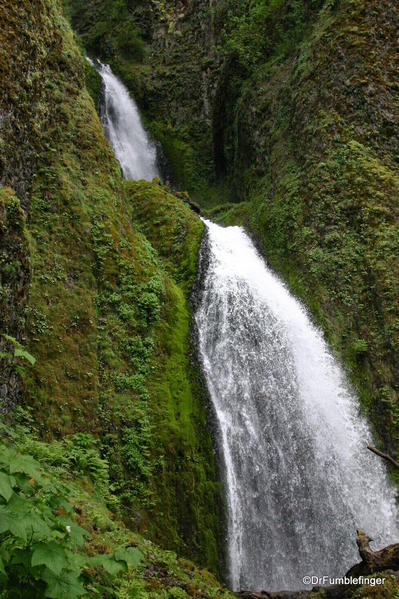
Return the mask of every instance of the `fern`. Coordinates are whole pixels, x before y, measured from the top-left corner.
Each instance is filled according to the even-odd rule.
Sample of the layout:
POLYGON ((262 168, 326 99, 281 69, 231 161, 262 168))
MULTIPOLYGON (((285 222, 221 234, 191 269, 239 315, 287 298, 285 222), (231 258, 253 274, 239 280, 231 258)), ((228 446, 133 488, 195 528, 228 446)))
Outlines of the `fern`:
MULTIPOLYGON (((94 568, 114 576, 127 571, 129 566, 136 566, 142 558, 140 551, 135 548, 119 548, 111 554, 88 557, 84 552, 85 541, 90 534, 75 522, 73 507, 70 502, 66 486, 49 477, 38 462, 30 455, 20 453, 13 444, 2 439, 0 443, 0 587, 4 592, 1 596, 9 599, 24 596, 36 599, 47 597, 53 599, 74 599, 88 595, 84 582, 87 572, 94 568)), ((89 438, 80 440, 82 445, 89 444, 93 441, 89 438)))

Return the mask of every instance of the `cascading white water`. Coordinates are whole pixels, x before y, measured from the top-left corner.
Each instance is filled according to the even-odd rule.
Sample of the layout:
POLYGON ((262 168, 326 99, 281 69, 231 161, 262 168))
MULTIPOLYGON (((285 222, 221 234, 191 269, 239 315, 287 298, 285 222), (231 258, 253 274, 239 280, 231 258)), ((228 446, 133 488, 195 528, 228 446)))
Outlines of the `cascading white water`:
POLYGON ((123 84, 113 73, 110 67, 99 62, 94 62, 88 59, 91 64, 96 68, 102 78, 104 87, 104 101, 101 119, 104 130, 114 150, 122 169, 123 174, 126 179, 144 179, 150 181, 159 175, 156 163, 157 159, 155 146, 151 141, 141 122, 139 111, 136 104, 123 84))
MULTIPOLYGON (((399 540, 395 493, 379 460, 367 452, 365 445, 370 439, 370 430, 358 411, 356 399, 350 391, 340 368, 330 354, 321 334, 312 324, 303 307, 267 267, 242 229, 237 227, 222 228, 208 222, 207 253, 202 265, 206 270, 200 305, 196 314, 201 356, 209 390, 217 416, 226 481, 228 516, 228 548, 230 581, 233 589, 272 590, 301 588, 304 575, 328 576, 341 575, 358 560, 354 539, 356 528, 363 528, 380 545, 399 540)), ((158 175, 155 149, 142 125, 137 107, 124 86, 106 65, 92 62, 102 76, 104 87, 103 126, 127 179, 152 179, 158 175)))
POLYGON ((395 493, 380 460, 367 451, 366 444, 371 438, 370 430, 358 410, 357 400, 350 390, 340 367, 330 354, 321 334, 311 322, 304 308, 268 268, 243 230, 238 227, 222 228, 207 221, 208 236, 201 260, 205 272, 202 294, 196 316, 202 362, 210 394, 217 416, 226 480, 228 516, 228 542, 230 582, 233 589, 274 590, 303 588, 302 579, 305 575, 342 575, 359 560, 355 542, 356 528, 361 528, 375 539, 377 546, 399 540, 399 534, 395 493))

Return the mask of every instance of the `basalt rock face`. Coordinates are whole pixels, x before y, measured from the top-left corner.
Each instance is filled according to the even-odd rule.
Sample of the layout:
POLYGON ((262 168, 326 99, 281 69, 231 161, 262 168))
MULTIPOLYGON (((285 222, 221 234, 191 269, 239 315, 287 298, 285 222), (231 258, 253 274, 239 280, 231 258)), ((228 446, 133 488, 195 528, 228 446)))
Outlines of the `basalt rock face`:
MULTIPOLYGON (((2 27, 0 33, 0 76, 1 84, 0 105, 0 190, 0 333, 9 335, 19 341, 23 341, 25 329, 25 310, 29 294, 30 276, 29 249, 25 226, 26 214, 29 210, 34 173, 38 165, 40 152, 44 150, 43 133, 48 125, 51 104, 53 100, 50 89, 46 88, 43 73, 47 71, 51 57, 60 43, 60 37, 52 27, 47 27, 50 11, 46 4, 38 0, 31 3, 18 3, 0 2, 0 12, 2 16, 2 27), (46 50, 41 42, 44 36, 46 50)), ((2 358, 0 367, 2 372, 0 387, 0 411, 10 416, 14 409, 21 390, 21 379, 8 359, 2 358)), ((11 344, 0 336, 0 351, 8 352, 11 344)))
POLYGON ((20 199, 23 209, 28 209, 29 205, 33 174, 38 163, 40 152, 45 149, 45 133, 54 111, 52 104, 56 102, 51 86, 47 86, 44 73, 48 73, 51 63, 55 60, 61 62, 65 59, 60 52, 61 35, 51 24, 52 12, 48 3, 38 0, 28 3, 10 3, 5 0, 0 3, 3 24, 1 32, 0 61, 0 76, 2 84, 2 91, 0 99, 0 180, 13 188, 20 199))
MULTIPOLYGON (((22 341, 24 330, 24 312, 27 302, 31 272, 29 259, 30 253, 25 226, 25 216, 16 197, 10 188, 1 188, 0 193, 0 332, 14 338, 18 341, 22 341)), ((17 402, 17 398, 21 391, 21 380, 12 362, 4 356, 0 361, 1 378, 0 385, 0 412, 6 416, 11 417, 17 402)), ((7 354, 13 345, 2 335, 0 341, 0 352, 7 354)))

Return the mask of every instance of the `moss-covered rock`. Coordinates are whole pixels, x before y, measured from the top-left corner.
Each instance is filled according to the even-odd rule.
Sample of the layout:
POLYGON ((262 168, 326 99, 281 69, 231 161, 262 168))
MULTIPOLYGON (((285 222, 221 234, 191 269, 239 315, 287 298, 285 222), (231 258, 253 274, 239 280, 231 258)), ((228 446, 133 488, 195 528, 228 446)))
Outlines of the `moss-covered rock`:
MULTIPOLYGON (((219 494, 203 396, 197 392, 197 370, 190 360, 190 337, 191 315, 188 299, 195 272, 196 254, 202 234, 202 224, 183 201, 162 191, 157 184, 143 185, 143 194, 152 201, 151 221, 166 219, 165 206, 171 211, 169 219, 177 218, 177 225, 164 227, 161 234, 172 238, 151 246, 151 231, 139 222, 133 206, 141 194, 139 186, 134 194, 122 180, 120 167, 105 137, 84 80, 90 76, 57 0, 37 0, 14 8, 0 2, 2 48, 16 48, 19 55, 8 61, 3 51, 1 78, 6 83, 0 106, 7 119, 2 119, 2 177, 14 187, 28 216, 27 225, 31 251, 32 275, 26 312, 25 344, 37 363, 23 369, 24 392, 18 402, 31 409, 41 437, 48 440, 79 432, 88 433, 99 439, 102 455, 108 459, 110 479, 128 525, 217 570, 218 562, 219 525, 217 508, 219 494), (187 251, 189 256, 174 269, 163 248, 173 249, 176 257, 187 251), (164 204, 155 202, 162 194, 168 199, 164 204)), ((90 81, 91 94, 96 98, 99 86, 90 81)))
POLYGON ((31 273, 30 262, 30 252, 27 232, 25 226, 25 215, 21 208, 19 201, 11 189, 2 187, 0 191, 0 368, 2 374, 0 384, 0 412, 11 418, 21 390, 20 376, 13 363, 8 357, 11 343, 4 335, 21 342, 24 331, 24 311, 27 303, 31 273), (2 352, 5 356, 1 357, 2 352))
POLYGON ((239 221, 246 223, 261 244, 269 261, 285 278, 293 289, 306 303, 344 363, 383 444, 395 454, 398 450, 398 310, 397 298, 399 281, 398 260, 398 135, 399 104, 395 73, 399 62, 394 43, 399 14, 395 7, 357 0, 349 3, 326 3, 310 24, 301 43, 286 55, 272 54, 266 62, 260 61, 253 68, 251 78, 243 84, 240 102, 233 107, 232 127, 226 122, 227 136, 237 139, 234 154, 230 154, 231 174, 242 198, 251 201, 235 211, 239 221))
POLYGON ((167 188, 143 182, 127 182, 126 187, 132 208, 133 220, 139 223, 142 230, 160 256, 166 272, 166 301, 162 314, 149 384, 149 392, 152 399, 153 419, 156 424, 157 440, 160 444, 159 465, 154 483, 158 509, 154 511, 155 520, 152 525, 156 538, 166 546, 175 535, 175 543, 181 553, 195 557, 197 563, 209 564, 216 570, 222 565, 223 547, 223 518, 220 486, 217 482, 217 474, 207 419, 207 397, 196 354, 193 349, 193 323, 189 300, 196 276, 198 256, 204 225, 184 201, 171 193, 167 188), (170 495, 170 487, 175 489, 174 495, 170 495))

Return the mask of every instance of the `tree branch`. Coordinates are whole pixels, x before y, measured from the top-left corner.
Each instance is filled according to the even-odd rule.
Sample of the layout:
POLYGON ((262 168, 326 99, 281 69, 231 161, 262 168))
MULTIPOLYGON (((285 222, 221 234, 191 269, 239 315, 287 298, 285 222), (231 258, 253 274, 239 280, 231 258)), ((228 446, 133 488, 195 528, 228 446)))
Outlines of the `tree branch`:
POLYGON ((393 458, 389 455, 383 452, 372 446, 368 445, 367 444, 367 449, 374 453, 380 457, 386 460, 397 469, 399 469, 399 463, 393 458))

